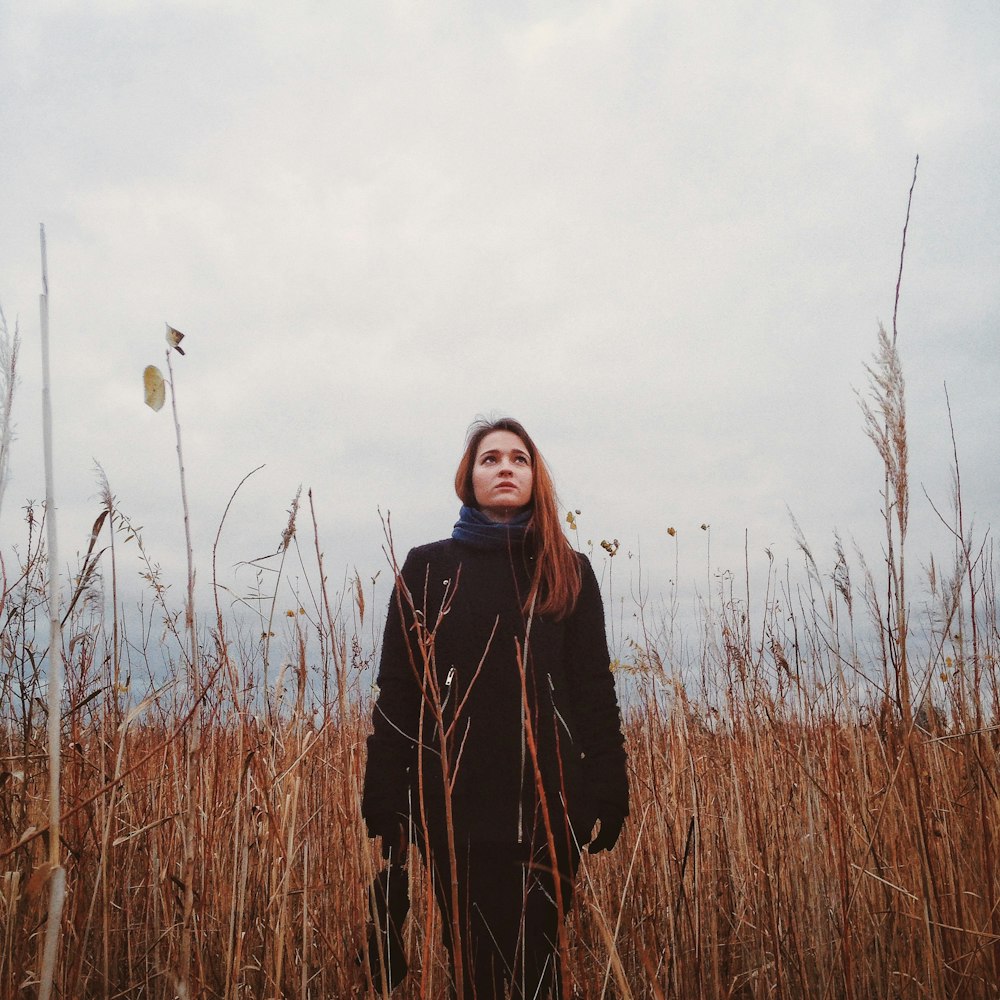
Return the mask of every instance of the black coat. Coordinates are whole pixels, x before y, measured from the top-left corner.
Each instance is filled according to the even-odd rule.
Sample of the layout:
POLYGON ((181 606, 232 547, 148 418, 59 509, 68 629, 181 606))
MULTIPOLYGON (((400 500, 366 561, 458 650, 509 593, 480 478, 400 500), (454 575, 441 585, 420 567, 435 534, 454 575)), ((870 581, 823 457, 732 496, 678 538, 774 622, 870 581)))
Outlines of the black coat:
POLYGON ((577 841, 585 844, 598 817, 628 812, 626 757, 605 632, 603 603, 590 561, 580 555, 582 588, 574 613, 562 620, 535 614, 529 626, 523 607, 534 565, 526 548, 481 549, 450 539, 412 549, 404 563, 387 614, 361 810, 373 836, 389 829, 394 818, 411 815, 419 830, 424 815, 432 838, 444 827, 445 815, 440 739, 429 678, 433 674, 443 709, 446 754, 452 778, 453 825, 457 833, 472 840, 516 842, 531 833, 542 786, 550 816, 559 824, 569 818, 577 841))

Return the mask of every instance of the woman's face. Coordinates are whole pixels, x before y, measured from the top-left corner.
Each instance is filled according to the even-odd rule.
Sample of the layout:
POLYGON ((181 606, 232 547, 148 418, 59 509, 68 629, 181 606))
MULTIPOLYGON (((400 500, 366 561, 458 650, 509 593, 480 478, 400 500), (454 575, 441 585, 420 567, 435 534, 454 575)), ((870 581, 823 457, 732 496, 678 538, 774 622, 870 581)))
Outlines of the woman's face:
POLYGON ((499 522, 507 522, 530 503, 532 496, 533 474, 529 453, 522 439, 511 431, 495 430, 486 435, 479 444, 473 465, 472 482, 476 504, 490 519, 499 522))

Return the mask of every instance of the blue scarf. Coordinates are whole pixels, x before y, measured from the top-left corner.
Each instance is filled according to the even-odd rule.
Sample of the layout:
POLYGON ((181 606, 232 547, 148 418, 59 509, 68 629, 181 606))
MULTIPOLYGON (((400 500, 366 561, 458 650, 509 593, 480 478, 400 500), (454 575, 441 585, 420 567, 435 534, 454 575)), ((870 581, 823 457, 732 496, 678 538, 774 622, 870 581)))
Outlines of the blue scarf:
POLYGON ((520 512, 508 524, 493 521, 479 509, 463 505, 452 533, 452 538, 480 549, 500 549, 523 544, 532 513, 530 509, 520 512))

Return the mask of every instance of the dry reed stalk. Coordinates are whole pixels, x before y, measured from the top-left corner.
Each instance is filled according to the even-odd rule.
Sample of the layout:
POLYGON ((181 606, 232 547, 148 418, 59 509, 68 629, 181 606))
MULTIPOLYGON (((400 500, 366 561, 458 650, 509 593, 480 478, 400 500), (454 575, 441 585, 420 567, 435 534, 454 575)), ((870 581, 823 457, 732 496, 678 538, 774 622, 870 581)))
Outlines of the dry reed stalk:
POLYGON ((607 990, 609 978, 613 967, 621 985, 624 977, 620 974, 621 964, 618 954, 618 942, 627 901, 632 884, 638 850, 638 842, 642 837, 648 814, 648 807, 644 812, 635 835, 637 842, 636 846, 633 850, 622 888, 616 901, 617 916, 614 929, 610 931, 605 920, 601 917, 601 925, 605 932, 604 936, 609 948, 609 960, 602 988, 602 996, 607 990))
MULTIPOLYGON (((454 985, 457 996, 463 996, 465 975, 458 876, 458 865, 453 814, 452 792, 461 750, 454 754, 453 739, 461 711, 456 707, 451 726, 446 726, 444 720, 444 701, 437 676, 435 649, 435 633, 449 611, 451 599, 458 584, 458 580, 447 590, 442 606, 435 614, 433 627, 427 628, 426 601, 422 614, 413 614, 417 610, 400 574, 396 572, 398 599, 402 601, 404 590, 415 625, 416 638, 421 662, 418 666, 423 699, 430 707, 440 739, 440 753, 445 817, 446 845, 450 875, 451 926, 454 972, 454 985)), ((422 752, 418 750, 419 792, 422 827, 426 843, 430 845, 424 794, 422 752)), ((423 747, 425 713, 421 712, 420 729, 418 733, 419 747, 423 747)), ((475 681, 486 655, 486 650, 470 685, 475 681)))
MULTIPOLYGON (((612 970, 618 984, 623 1000, 632 1000, 632 996, 622 963, 617 951, 614 938, 600 909, 595 906, 594 911, 596 919, 596 923, 604 942, 608 956, 609 974, 612 970)), ((607 990, 607 981, 606 979, 599 995, 603 999, 607 990)))
MULTIPOLYGON (((568 937, 565 922, 567 911, 563 895, 562 875, 559 864, 559 856, 556 850, 552 821, 539 762, 530 702, 528 698, 526 660, 530 651, 530 635, 534 612, 534 596, 527 619, 523 649, 520 642, 516 642, 516 664, 520 678, 522 725, 541 811, 552 872, 557 918, 558 949, 563 967, 568 963, 568 937)), ((569 993, 568 976, 560 976, 559 983, 562 1000, 567 1000, 569 993)), ((560 773, 560 782, 564 780, 560 773)))
MULTIPOLYGON (((338 633, 337 617, 332 611, 324 568, 324 556, 319 540, 319 531, 311 488, 307 494, 313 528, 313 541, 318 573, 318 583, 321 605, 317 610, 321 624, 320 633, 329 636, 329 642, 324 644, 333 660, 336 684, 336 697, 339 719, 343 720, 348 717, 347 705, 348 689, 346 643, 340 644, 335 639, 338 633)), ((328 688, 328 671, 324 669, 322 702, 327 705, 329 699, 328 688)), ((363 599, 360 604, 362 622, 364 617, 363 599)), ((339 749, 344 750, 342 742, 339 749)))
POLYGON ((281 873, 276 873, 278 881, 272 897, 277 899, 277 915, 275 923, 275 931, 273 965, 274 994, 275 1000, 280 1000, 284 992, 282 988, 286 942, 284 932, 285 924, 288 919, 289 882, 291 863, 294 853, 294 837, 300 779, 296 776, 292 782, 292 789, 287 793, 281 815, 282 825, 287 828, 278 832, 284 834, 284 856, 278 859, 283 862, 281 873))
MULTIPOLYGON (((970 783, 979 790, 979 817, 986 834, 982 847, 984 886, 991 914, 991 929, 997 941, 989 950, 996 980, 1000 983, 1000 904, 998 900, 996 851, 990 819, 990 799, 985 781, 977 780, 980 770, 983 774, 996 773, 998 758, 995 747, 986 737, 983 721, 983 700, 982 695, 985 657, 981 649, 979 616, 977 606, 981 592, 988 584, 988 575, 982 571, 981 582, 976 579, 977 567, 983 566, 986 538, 974 558, 971 530, 966 529, 962 495, 960 465, 950 398, 944 387, 952 452, 954 526, 951 531, 960 554, 959 567, 968 595, 968 621, 972 642, 972 691, 976 693, 972 700, 972 720, 968 715, 969 694, 964 666, 960 661, 955 672, 957 679, 957 696, 963 728, 974 731, 974 754, 970 755, 970 783)), ((948 620, 950 626, 952 614, 962 615, 960 573, 956 570, 954 586, 956 593, 948 620)), ((964 623, 960 620, 959 635, 965 634, 964 623)), ((948 634, 951 630, 943 628, 942 635, 948 634)), ((938 514, 943 524, 949 523, 938 514)), ((995 656, 990 659, 994 665, 997 661, 995 656)))
MULTIPOLYGON (((464 946, 460 921, 458 870, 452 803, 452 793, 461 759, 462 744, 455 748, 454 740, 468 692, 477 680, 493 641, 497 622, 487 642, 478 666, 470 681, 465 698, 455 707, 450 725, 444 725, 444 706, 447 695, 443 698, 437 672, 435 648, 437 630, 448 614, 460 580, 460 572, 446 585, 440 608, 428 609, 426 588, 419 608, 403 577, 395 555, 390 523, 387 517, 383 523, 386 540, 386 553, 392 567, 395 584, 394 594, 401 621, 411 620, 417 654, 415 658, 410 642, 406 644, 414 677, 420 688, 422 701, 430 710, 439 738, 447 858, 450 874, 449 894, 455 993, 464 996, 464 946)), ((417 743, 417 778, 419 819, 425 844, 429 854, 431 841, 427 819, 423 759, 425 712, 421 710, 418 724, 417 743)))
MULTIPOLYGON (((195 852, 197 817, 195 810, 195 783, 198 777, 197 759, 201 748, 201 681, 195 609, 195 572, 180 423, 177 409, 176 386, 172 365, 172 346, 167 346, 166 355, 178 466, 187 562, 187 598, 185 608, 185 630, 188 640, 188 687, 193 697, 195 708, 188 734, 188 749, 182 766, 185 777, 185 803, 182 811, 186 823, 182 839, 184 847, 181 881, 183 897, 178 964, 178 990, 182 1000, 192 994, 191 975, 195 869, 195 852)), ((170 328, 168 324, 167 338, 170 345, 170 328)))
POLYGON ((249 478, 264 467, 261 465, 253 469, 242 478, 233 491, 225 507, 218 526, 212 549, 212 589, 216 620, 216 644, 217 655, 226 662, 226 676, 230 686, 234 705, 239 707, 240 699, 240 690, 235 666, 229 659, 226 637, 227 631, 219 601, 220 587, 217 570, 217 554, 223 528, 228 517, 230 509, 239 491, 249 478))

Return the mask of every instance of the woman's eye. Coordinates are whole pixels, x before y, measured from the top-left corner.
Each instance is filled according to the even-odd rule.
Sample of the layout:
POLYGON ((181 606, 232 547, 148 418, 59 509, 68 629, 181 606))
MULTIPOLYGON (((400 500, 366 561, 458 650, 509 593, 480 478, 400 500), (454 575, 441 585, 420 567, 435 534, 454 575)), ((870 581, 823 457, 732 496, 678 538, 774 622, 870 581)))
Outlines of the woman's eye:
POLYGON ((516 457, 516 461, 520 463, 525 465, 529 464, 527 456, 521 455, 516 457))

